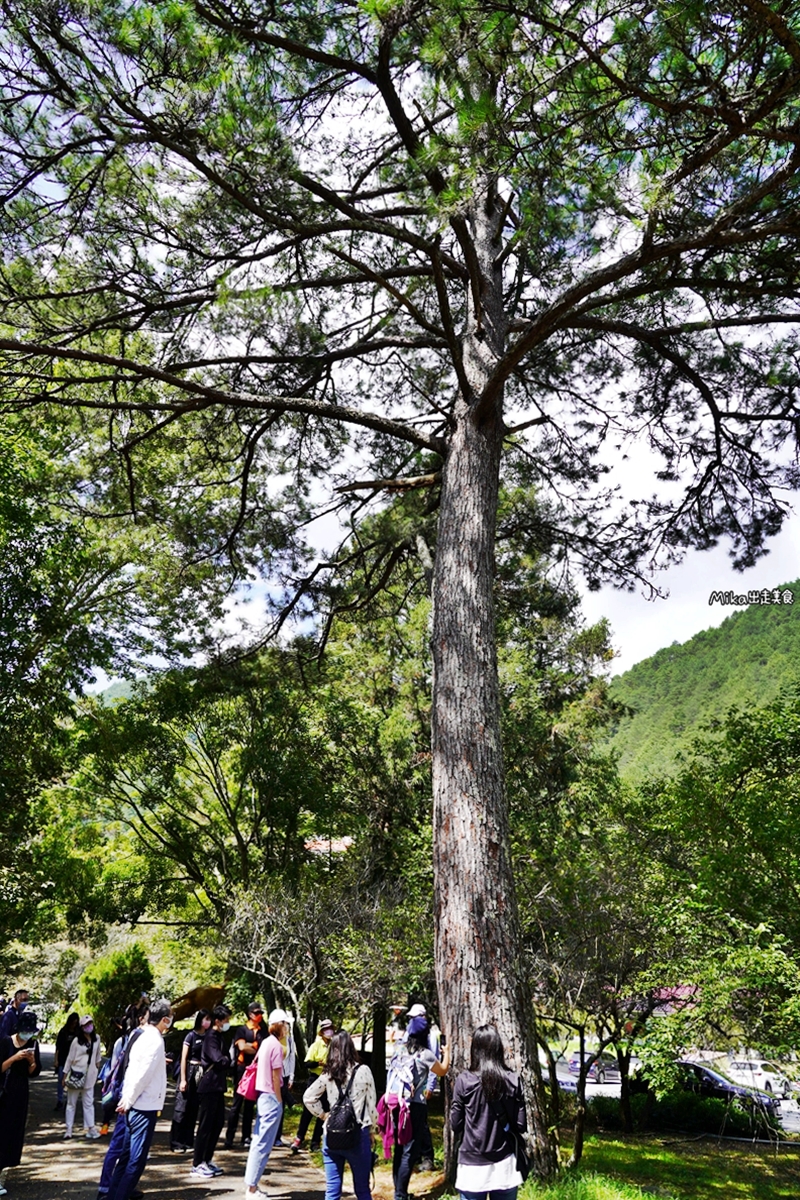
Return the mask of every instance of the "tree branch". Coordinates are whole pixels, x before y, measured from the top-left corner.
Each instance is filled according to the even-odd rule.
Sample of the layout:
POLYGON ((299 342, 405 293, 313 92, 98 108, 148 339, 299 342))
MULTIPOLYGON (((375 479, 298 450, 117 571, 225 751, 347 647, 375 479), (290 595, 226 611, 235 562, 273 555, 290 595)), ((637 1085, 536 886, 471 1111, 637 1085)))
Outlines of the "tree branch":
POLYGON ((260 409, 278 413, 297 412, 324 419, 331 419, 381 432, 424 449, 442 454, 444 446, 440 440, 431 438, 400 422, 343 406, 290 396, 265 396, 210 387, 180 377, 170 372, 125 358, 100 353, 38 343, 26 343, 16 339, 0 338, 0 350, 18 354, 111 366, 135 378, 156 380, 178 391, 197 397, 196 401, 183 404, 89 401, 82 398, 66 401, 45 393, 33 402, 53 402, 78 407, 149 412, 190 412, 217 403, 241 408, 260 409))

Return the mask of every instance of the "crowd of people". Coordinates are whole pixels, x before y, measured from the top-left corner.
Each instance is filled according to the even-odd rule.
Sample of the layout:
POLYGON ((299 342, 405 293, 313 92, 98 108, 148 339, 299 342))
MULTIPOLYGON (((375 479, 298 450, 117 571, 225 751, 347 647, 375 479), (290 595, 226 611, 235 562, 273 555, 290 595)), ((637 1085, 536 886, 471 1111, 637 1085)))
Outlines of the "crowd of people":
MULTIPOLYGON (((128 1009, 109 1057, 104 1062, 91 1015, 70 1014, 56 1037, 54 1063, 57 1083, 56 1110, 64 1112, 64 1140, 73 1138, 79 1099, 85 1138, 96 1140, 113 1124, 100 1175, 96 1200, 136 1200, 143 1195, 138 1186, 166 1099, 169 1068, 176 1080, 169 1146, 176 1154, 191 1153, 190 1178, 210 1180, 225 1172, 214 1160, 224 1128, 224 1149, 233 1148, 241 1120, 241 1147, 248 1150, 242 1190, 246 1198, 264 1194, 258 1187, 275 1146, 287 1146, 282 1137, 283 1118, 297 1066, 292 1015, 278 1008, 266 1015, 258 1000, 248 1006, 244 1023, 231 1030, 231 1009, 224 1004, 198 1011, 172 1064, 163 1041, 173 1021, 169 1002, 142 998, 128 1009), (101 1080, 102 1127, 96 1124, 95 1086, 101 1080), (233 1102, 226 1108, 227 1081, 233 1077, 233 1102)), ((325 1200, 341 1200, 345 1166, 351 1169, 356 1200, 371 1200, 370 1179, 374 1161, 374 1134, 377 1130, 392 1166, 395 1200, 409 1200, 409 1182, 415 1167, 434 1165, 427 1104, 438 1079, 450 1072, 450 1049, 429 1021, 423 1005, 409 1008, 404 1028, 396 1008, 386 1092, 378 1099, 372 1070, 360 1058, 351 1034, 322 1019, 305 1056, 307 1079, 300 1122, 290 1150, 300 1152, 312 1121, 311 1150, 321 1148, 325 1175, 325 1200)), ((463 1200, 515 1200, 521 1174, 525 1112, 520 1081, 506 1066, 504 1048, 496 1028, 485 1024, 474 1033, 469 1069, 460 1072, 453 1088, 449 1120, 459 1147, 456 1186, 463 1200)), ((28 1008, 28 994, 20 989, 0 1018, 0 1197, 7 1194, 5 1171, 20 1164, 24 1141, 30 1079, 41 1072, 37 1015, 28 1008)))

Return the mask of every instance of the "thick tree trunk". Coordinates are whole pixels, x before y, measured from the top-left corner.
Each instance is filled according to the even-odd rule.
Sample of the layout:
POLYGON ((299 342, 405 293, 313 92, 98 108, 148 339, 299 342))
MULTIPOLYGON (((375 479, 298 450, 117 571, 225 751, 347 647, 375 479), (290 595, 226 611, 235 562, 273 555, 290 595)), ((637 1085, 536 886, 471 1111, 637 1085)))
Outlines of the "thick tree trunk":
POLYGON ((508 811, 505 795, 493 599, 495 530, 503 427, 502 399, 478 421, 475 406, 505 338, 500 271, 495 267, 497 204, 492 185, 476 197, 471 223, 480 270, 480 305, 471 307, 465 343, 465 368, 470 392, 459 397, 448 457, 444 469, 434 580, 432 749, 433 753, 436 970, 443 1029, 452 1042, 455 1071, 467 1065, 471 1035, 480 1024, 495 1023, 503 1038, 511 1063, 523 1073, 536 1174, 550 1179, 557 1169, 557 1148, 549 1124, 538 1058, 531 996, 524 967, 511 859, 508 811))

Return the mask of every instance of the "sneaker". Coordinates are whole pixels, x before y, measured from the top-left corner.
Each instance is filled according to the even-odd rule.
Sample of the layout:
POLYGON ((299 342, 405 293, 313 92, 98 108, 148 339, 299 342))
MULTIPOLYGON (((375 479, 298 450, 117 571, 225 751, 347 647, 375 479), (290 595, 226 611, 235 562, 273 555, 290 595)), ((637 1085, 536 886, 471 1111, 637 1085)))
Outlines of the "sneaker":
POLYGON ((222 1175, 224 1173, 224 1169, 212 1163, 205 1164, 211 1173, 214 1177, 222 1175))
POLYGON ((215 1173, 206 1163, 202 1163, 193 1167, 190 1174, 195 1177, 206 1178, 206 1179, 215 1177, 215 1173))
POLYGON ((295 1137, 291 1144, 291 1148, 294 1153, 298 1152, 302 1147, 302 1142, 299 1137, 295 1137))
POLYGON ((8 1194, 7 1189, 2 1185, 4 1184, 0 1183, 0 1196, 3 1196, 8 1194))
POLYGON ((251 1145, 251 1138, 247 1138, 242 1141, 242 1149, 249 1149, 251 1145))
POLYGON ((435 1165, 432 1159, 422 1159, 418 1164, 417 1169, 420 1171, 435 1171, 435 1165))
POLYGON ((71 1140, 73 1136, 71 1132, 65 1132, 63 1136, 63 1140, 71 1140))
POLYGON ((109 1132, 109 1125, 106 1123, 101 1126, 100 1132, 100 1136, 108 1136, 109 1132))
POLYGON ((90 1129, 86 1131, 85 1136, 88 1139, 94 1140, 99 1139, 101 1135, 99 1130, 95 1127, 91 1127, 90 1129))

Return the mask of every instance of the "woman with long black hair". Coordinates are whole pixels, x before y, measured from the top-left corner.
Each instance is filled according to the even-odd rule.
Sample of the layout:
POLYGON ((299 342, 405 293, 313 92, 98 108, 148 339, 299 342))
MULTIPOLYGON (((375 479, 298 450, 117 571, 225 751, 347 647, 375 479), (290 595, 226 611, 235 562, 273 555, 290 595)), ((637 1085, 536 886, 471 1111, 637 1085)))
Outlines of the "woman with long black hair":
POLYGON ((350 1164, 356 1200, 371 1200, 370 1179, 372 1164, 371 1128, 376 1123, 376 1088, 370 1067, 360 1063, 351 1035, 346 1030, 340 1030, 331 1039, 325 1069, 322 1075, 307 1088, 302 1101, 313 1115, 325 1120, 343 1093, 347 1092, 360 1127, 360 1132, 352 1149, 340 1150, 328 1148, 325 1128, 323 1125, 323 1161, 326 1178, 325 1200, 341 1200, 345 1164, 350 1164), (322 1102, 323 1094, 327 1099, 327 1113, 322 1102))
POLYGON ((54 1110, 59 1111, 65 1107, 65 1097, 63 1081, 64 1073, 64 1066, 70 1045, 78 1033, 80 1016, 78 1012, 72 1012, 67 1018, 57 1035, 55 1044, 54 1069, 57 1073, 57 1102, 54 1110))
POLYGON ((514 1200, 523 1179, 517 1167, 517 1144, 527 1127, 523 1095, 519 1076, 507 1069, 503 1044, 497 1031, 491 1024, 478 1027, 473 1036, 469 1070, 461 1073, 455 1083, 450 1112, 450 1125, 455 1135, 461 1137, 455 1186, 464 1200, 514 1200))

